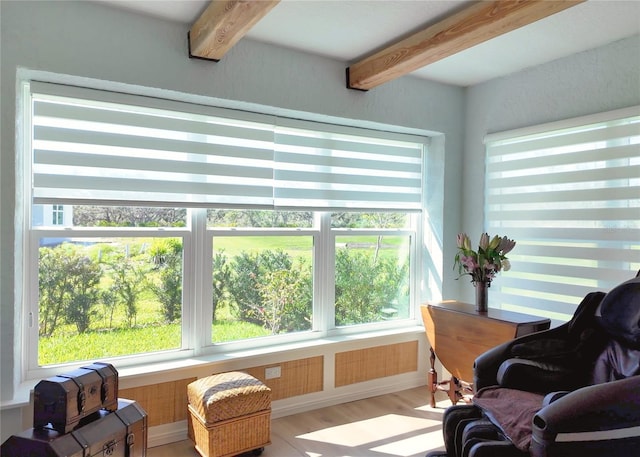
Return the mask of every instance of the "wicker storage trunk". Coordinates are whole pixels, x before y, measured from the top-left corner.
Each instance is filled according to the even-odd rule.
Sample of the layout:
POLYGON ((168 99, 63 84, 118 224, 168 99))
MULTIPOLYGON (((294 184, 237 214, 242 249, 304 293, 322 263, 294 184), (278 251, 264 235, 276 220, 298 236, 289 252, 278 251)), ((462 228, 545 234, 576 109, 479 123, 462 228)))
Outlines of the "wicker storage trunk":
POLYGON ((257 455, 265 445, 270 444, 271 400, 271 390, 256 378, 241 372, 229 372, 214 375, 195 381, 187 386, 189 416, 188 425, 189 436, 195 443, 196 450, 204 457, 229 457, 253 450, 257 455))

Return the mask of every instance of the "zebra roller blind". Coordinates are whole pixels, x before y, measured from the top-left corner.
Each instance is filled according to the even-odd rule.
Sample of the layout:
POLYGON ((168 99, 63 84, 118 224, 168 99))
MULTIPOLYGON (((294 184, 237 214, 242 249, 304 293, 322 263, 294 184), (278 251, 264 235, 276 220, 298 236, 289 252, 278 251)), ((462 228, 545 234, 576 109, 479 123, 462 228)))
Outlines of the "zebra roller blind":
POLYGON ((640 266, 640 106, 618 111, 515 131, 489 135, 486 140, 486 224, 488 233, 499 233, 517 241, 517 247, 509 256, 513 268, 503 275, 492 290, 492 300, 498 300, 505 309, 541 314, 563 320, 570 318, 580 300, 589 292, 597 290, 607 291, 617 284, 634 276, 640 266))
POLYGON ((301 208, 414 211, 421 209, 422 167, 427 138, 423 137, 317 123, 297 121, 265 115, 138 96, 43 83, 30 82, 32 121, 32 192, 35 203, 102 204, 195 207, 301 208))

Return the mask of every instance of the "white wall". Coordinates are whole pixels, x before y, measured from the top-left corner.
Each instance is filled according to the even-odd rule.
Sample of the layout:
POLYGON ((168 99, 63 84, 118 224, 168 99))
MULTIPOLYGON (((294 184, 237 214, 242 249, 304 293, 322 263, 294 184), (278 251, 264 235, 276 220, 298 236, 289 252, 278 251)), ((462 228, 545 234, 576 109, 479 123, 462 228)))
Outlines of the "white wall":
MULTIPOLYGON (((466 107, 465 149, 463 163, 462 225, 472 238, 477 240, 483 231, 484 138, 486 134, 503 131, 632 106, 640 104, 640 34, 600 48, 580 53, 472 87, 467 90, 466 107)), ((472 300, 473 287, 469 286, 460 290, 461 298, 472 300)), ((499 274, 496 283, 500 280, 499 274)))
MULTIPOLYGON (((428 194, 430 224, 435 228, 434 241, 446 247, 442 256, 444 265, 436 265, 439 274, 444 274, 443 296, 454 296, 458 284, 451 276, 456 233, 460 225, 460 163, 463 139, 464 92, 461 88, 405 77, 368 92, 346 90, 345 69, 349 64, 243 39, 220 63, 188 59, 187 34, 189 25, 153 19, 87 2, 1 0, 0 5, 1 76, 0 93, 1 106, 0 187, 2 195, 0 229, 1 266, 0 293, 0 399, 6 407, 14 398, 14 384, 20 375, 12 369, 21 349, 13 343, 19 330, 20 316, 14 313, 19 296, 14 290, 14 280, 20 278, 14 260, 15 251, 14 222, 20 223, 15 206, 15 153, 16 87, 17 75, 44 77, 56 82, 71 82, 94 87, 129 91, 190 101, 208 101, 218 105, 294 115, 310 119, 327 120, 339 118, 344 122, 368 126, 383 124, 397 126, 409 131, 434 132, 439 135, 429 167, 429 186, 444 188, 445 202, 428 194)), ((1 412, 5 423, 12 422, 13 430, 2 425, 2 433, 5 437, 22 428, 10 419, 15 412, 6 408, 1 412)))

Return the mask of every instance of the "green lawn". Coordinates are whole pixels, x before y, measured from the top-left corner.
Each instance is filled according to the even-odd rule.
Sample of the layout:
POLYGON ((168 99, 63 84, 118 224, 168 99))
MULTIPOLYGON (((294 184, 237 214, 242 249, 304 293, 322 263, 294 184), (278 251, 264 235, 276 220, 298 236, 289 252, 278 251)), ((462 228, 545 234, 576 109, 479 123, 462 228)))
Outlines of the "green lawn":
MULTIPOLYGON (((48 365, 75 361, 96 360, 101 358, 166 350, 179 349, 181 342, 181 327, 179 323, 127 329, 118 329, 111 331, 95 331, 82 334, 66 334, 49 338, 40 338, 39 349, 39 365, 48 365)), ((225 320, 213 324, 212 328, 213 342, 217 343, 271 335, 268 331, 259 325, 243 322, 225 320)))
POLYGON ((261 236, 237 237, 234 236, 230 237, 214 237, 214 251, 224 250, 226 255, 231 258, 243 252, 252 252, 262 250, 280 250, 286 252, 293 258, 310 253, 313 246, 313 238, 310 236, 289 236, 285 237, 279 236, 261 236))

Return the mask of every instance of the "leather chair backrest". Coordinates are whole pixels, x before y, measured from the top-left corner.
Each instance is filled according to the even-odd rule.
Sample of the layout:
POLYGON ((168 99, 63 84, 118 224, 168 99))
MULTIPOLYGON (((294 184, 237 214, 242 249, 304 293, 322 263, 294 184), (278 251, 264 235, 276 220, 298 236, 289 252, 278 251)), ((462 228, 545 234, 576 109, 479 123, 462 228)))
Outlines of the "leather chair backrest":
POLYGON ((599 307, 599 323, 609 335, 625 345, 635 349, 640 349, 640 277, 636 277, 621 284, 615 287, 605 295, 599 307))
POLYGON ((598 356, 594 365, 592 382, 595 384, 622 379, 640 374, 640 277, 636 277, 617 286, 605 295, 596 312, 598 323, 611 338, 603 352, 598 356))

